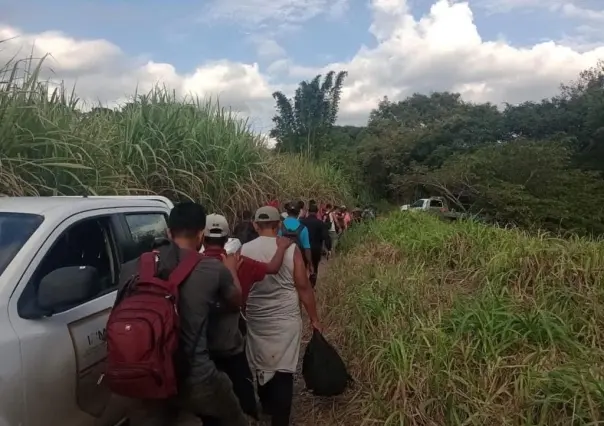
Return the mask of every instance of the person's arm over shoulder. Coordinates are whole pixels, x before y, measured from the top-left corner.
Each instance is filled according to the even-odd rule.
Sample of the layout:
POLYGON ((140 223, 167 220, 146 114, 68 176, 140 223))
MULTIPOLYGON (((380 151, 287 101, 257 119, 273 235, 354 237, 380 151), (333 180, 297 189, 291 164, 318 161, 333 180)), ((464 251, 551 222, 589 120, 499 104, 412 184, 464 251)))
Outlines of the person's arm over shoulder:
MULTIPOLYGON (((277 237, 276 243, 277 249, 273 257, 270 262, 266 266, 266 274, 277 274, 281 267, 283 262, 284 256, 287 250, 293 243, 292 239, 281 237, 277 237)), ((264 277, 261 279, 260 280, 264 279, 264 277)))
POLYGON ((269 269, 269 263, 260 262, 245 256, 241 256, 241 266, 239 267, 238 274, 239 279, 243 292, 245 292, 244 286, 244 282, 250 281, 249 282, 253 283, 264 280, 267 274, 270 274, 269 269))
POLYGON ((314 328, 321 329, 316 308, 315 295, 308 277, 306 267, 304 263, 303 256, 298 247, 295 247, 294 258, 294 284, 298 294, 299 298, 303 305, 314 328))
POLYGON ((257 261, 248 257, 242 256, 241 259, 241 264, 238 270, 238 276, 242 294, 242 306, 245 304, 248 297, 254 284, 265 279, 267 272, 267 263, 257 261))

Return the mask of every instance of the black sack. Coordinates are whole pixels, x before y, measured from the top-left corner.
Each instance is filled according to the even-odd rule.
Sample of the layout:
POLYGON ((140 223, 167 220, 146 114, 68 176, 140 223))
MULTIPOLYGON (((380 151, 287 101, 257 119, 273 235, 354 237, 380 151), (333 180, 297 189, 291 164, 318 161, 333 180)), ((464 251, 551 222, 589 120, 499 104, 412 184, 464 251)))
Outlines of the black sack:
POLYGON ((303 359, 302 372, 307 389, 317 396, 334 396, 342 394, 346 388, 351 378, 342 359, 337 352, 334 347, 330 345, 321 333, 315 329, 311 339, 306 348, 303 359))

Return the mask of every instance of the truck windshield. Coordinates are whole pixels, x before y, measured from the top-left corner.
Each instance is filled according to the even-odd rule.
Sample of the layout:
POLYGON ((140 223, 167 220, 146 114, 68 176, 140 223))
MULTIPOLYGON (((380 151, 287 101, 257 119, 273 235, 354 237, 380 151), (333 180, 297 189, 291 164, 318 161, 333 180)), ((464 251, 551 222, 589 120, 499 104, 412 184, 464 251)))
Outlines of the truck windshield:
POLYGON ((44 220, 43 216, 32 214, 0 212, 0 277, 6 268, 19 251, 44 220))

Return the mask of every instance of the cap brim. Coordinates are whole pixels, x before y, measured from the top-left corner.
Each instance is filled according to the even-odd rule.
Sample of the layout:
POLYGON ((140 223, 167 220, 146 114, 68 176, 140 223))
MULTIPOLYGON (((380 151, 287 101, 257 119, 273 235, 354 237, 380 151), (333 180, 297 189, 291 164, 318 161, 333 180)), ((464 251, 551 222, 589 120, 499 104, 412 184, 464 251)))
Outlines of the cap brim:
POLYGON ((264 214, 260 214, 255 218, 255 222, 276 222, 281 220, 281 216, 277 217, 274 217, 270 215, 264 214))
POLYGON ((207 237, 216 238, 220 238, 228 236, 228 233, 223 232, 225 231, 214 229, 210 230, 206 230, 203 234, 207 237))

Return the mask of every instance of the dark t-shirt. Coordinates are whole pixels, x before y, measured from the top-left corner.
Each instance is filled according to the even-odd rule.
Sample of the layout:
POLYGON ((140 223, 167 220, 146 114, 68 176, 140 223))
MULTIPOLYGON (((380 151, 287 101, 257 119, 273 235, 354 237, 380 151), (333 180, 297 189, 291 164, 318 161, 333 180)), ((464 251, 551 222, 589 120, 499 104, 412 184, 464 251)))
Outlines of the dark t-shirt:
POLYGON ((328 234, 328 228, 326 223, 321 220, 314 214, 310 214, 305 218, 301 220, 308 230, 311 249, 314 251, 321 251, 324 243, 327 250, 331 250, 331 241, 328 234))
MULTIPOLYGON (((239 328, 239 324, 240 310, 233 311, 228 309, 221 312, 213 312, 210 318, 210 326, 208 330, 208 346, 212 354, 217 357, 225 357, 237 354, 244 350, 244 340, 239 328)), ((245 302, 253 284, 262 280, 266 277, 267 264, 242 256, 241 259, 241 264, 238 269, 238 274, 244 302, 245 302)), ((227 254, 222 248, 206 247, 204 255, 218 259, 220 259, 222 254, 227 254)))
MULTIPOLYGON (((208 347, 208 318, 212 307, 220 300, 229 300, 232 296, 233 292, 237 291, 230 272, 220 261, 209 257, 204 257, 191 274, 180 286, 179 302, 178 306, 180 317, 180 338, 177 359, 177 368, 185 380, 194 383, 202 382, 217 369, 210 358, 208 347)), ((159 247, 159 271, 171 271, 176 267, 179 259, 184 259, 188 251, 179 249, 173 245, 159 247)), ((138 263, 138 258, 123 265, 120 275, 120 289, 137 273, 138 263)))
POLYGON ((258 237, 257 233, 255 230, 251 221, 242 221, 235 226, 234 230, 233 235, 240 240, 241 244, 244 244, 258 237))

